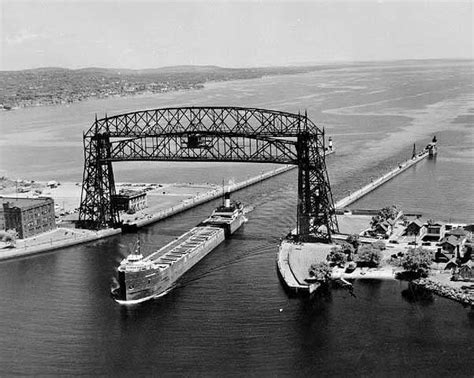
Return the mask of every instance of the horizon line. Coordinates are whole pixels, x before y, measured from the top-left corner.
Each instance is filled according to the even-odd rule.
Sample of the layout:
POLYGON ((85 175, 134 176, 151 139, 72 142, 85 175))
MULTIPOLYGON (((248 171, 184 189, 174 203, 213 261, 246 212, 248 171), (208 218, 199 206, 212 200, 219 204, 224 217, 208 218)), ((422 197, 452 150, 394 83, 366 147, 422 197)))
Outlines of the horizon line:
POLYGON ((451 58, 403 58, 391 59, 369 60, 339 60, 296 62, 283 65, 266 65, 244 66, 235 67, 229 66, 221 66, 213 64, 181 64, 153 67, 136 68, 93 66, 95 65, 88 66, 76 67, 76 68, 60 66, 41 66, 17 69, 0 69, 0 72, 16 72, 37 70, 46 69, 60 69, 74 71, 88 69, 113 70, 119 71, 120 70, 132 71, 155 70, 184 67, 210 67, 226 69, 250 69, 273 68, 307 67, 331 64, 360 64, 377 63, 400 62, 433 61, 474 61, 474 58, 460 57, 453 57, 451 58))

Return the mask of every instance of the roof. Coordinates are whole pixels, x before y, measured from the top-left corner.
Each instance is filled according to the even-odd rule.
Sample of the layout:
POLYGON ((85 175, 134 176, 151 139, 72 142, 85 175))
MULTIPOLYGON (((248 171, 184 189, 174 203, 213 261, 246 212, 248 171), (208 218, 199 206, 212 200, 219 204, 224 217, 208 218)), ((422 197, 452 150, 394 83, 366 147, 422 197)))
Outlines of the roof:
POLYGON ((414 220, 413 220, 409 223, 407 227, 413 224, 414 224, 420 227, 421 229, 422 225, 423 227, 424 221, 419 218, 418 218, 414 220))
POLYGON ((375 226, 378 228, 379 227, 386 231, 390 229, 390 224, 385 221, 381 223, 379 223, 375 226))
POLYGON ((462 228, 456 228, 451 230, 450 230, 446 232, 447 234, 455 236, 463 236, 467 235, 467 231, 462 228))
POLYGON ((445 268, 446 269, 450 269, 450 267, 454 265, 454 267, 457 267, 458 266, 456 258, 453 258, 447 262, 445 268))
POLYGON ((474 232, 474 224, 470 224, 465 226, 464 225, 464 230, 465 230, 469 231, 474 232))
POLYGON ((443 240, 439 243, 441 244, 445 244, 445 243, 449 244, 453 246, 456 246, 460 244, 460 240, 456 237, 451 235, 450 236, 443 238, 443 240))
POLYGON ((38 206, 48 203, 53 202, 53 199, 48 197, 27 198, 5 197, 0 197, 2 205, 2 211, 3 209, 3 204, 8 203, 10 208, 16 207, 19 208, 26 208, 38 206))
POLYGON ((145 194, 147 193, 143 191, 125 190, 121 190, 121 191, 113 196, 118 197, 129 198, 134 198, 147 195, 145 194))
POLYGON ((440 221, 428 221, 424 223, 424 225, 429 226, 441 226, 445 225, 445 223, 440 221))

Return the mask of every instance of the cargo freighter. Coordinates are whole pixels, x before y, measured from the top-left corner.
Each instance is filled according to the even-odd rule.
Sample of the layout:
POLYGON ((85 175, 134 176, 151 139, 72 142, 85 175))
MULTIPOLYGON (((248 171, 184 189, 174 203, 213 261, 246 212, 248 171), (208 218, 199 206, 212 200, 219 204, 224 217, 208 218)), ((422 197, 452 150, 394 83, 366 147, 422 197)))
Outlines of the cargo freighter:
POLYGON ((123 260, 118 268, 118 287, 112 290, 112 296, 119 304, 134 304, 164 295, 172 289, 176 282, 181 276, 238 229, 246 220, 243 210, 243 206, 239 203, 230 201, 230 194, 226 193, 223 205, 214 210, 211 216, 192 229, 147 257, 143 257, 140 251, 140 246, 138 241, 134 252, 123 260))

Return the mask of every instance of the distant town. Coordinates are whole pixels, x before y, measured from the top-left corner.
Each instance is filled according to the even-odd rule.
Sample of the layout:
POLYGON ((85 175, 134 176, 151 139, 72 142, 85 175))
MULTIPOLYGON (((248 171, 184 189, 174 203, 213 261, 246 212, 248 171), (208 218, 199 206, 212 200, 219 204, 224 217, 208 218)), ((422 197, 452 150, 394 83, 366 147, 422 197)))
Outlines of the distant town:
POLYGON ((43 68, 15 71, 0 71, 0 110, 10 110, 24 107, 73 103, 91 98, 101 98, 160 93, 179 90, 201 89, 205 83, 213 81, 225 81, 243 79, 253 79, 271 75, 298 74, 328 68, 330 66, 250 68, 235 69, 212 66, 178 66, 143 70, 88 68, 80 69, 50 68, 43 68))

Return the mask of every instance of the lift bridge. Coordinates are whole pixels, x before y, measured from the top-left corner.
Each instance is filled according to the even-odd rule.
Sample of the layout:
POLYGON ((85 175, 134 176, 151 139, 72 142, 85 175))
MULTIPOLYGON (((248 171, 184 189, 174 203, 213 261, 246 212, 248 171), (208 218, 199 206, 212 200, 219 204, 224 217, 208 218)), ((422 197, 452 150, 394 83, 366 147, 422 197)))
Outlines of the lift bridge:
POLYGON ((325 134, 305 115, 263 109, 235 107, 175 107, 133 112, 95 120, 94 124, 84 135, 84 150, 85 158, 79 220, 79 227, 96 230, 120 225, 119 212, 112 200, 115 190, 112 162, 127 161, 190 161, 213 162, 276 163, 298 165, 297 236, 299 240, 312 240, 331 241, 331 234, 339 231, 325 161, 325 134))

